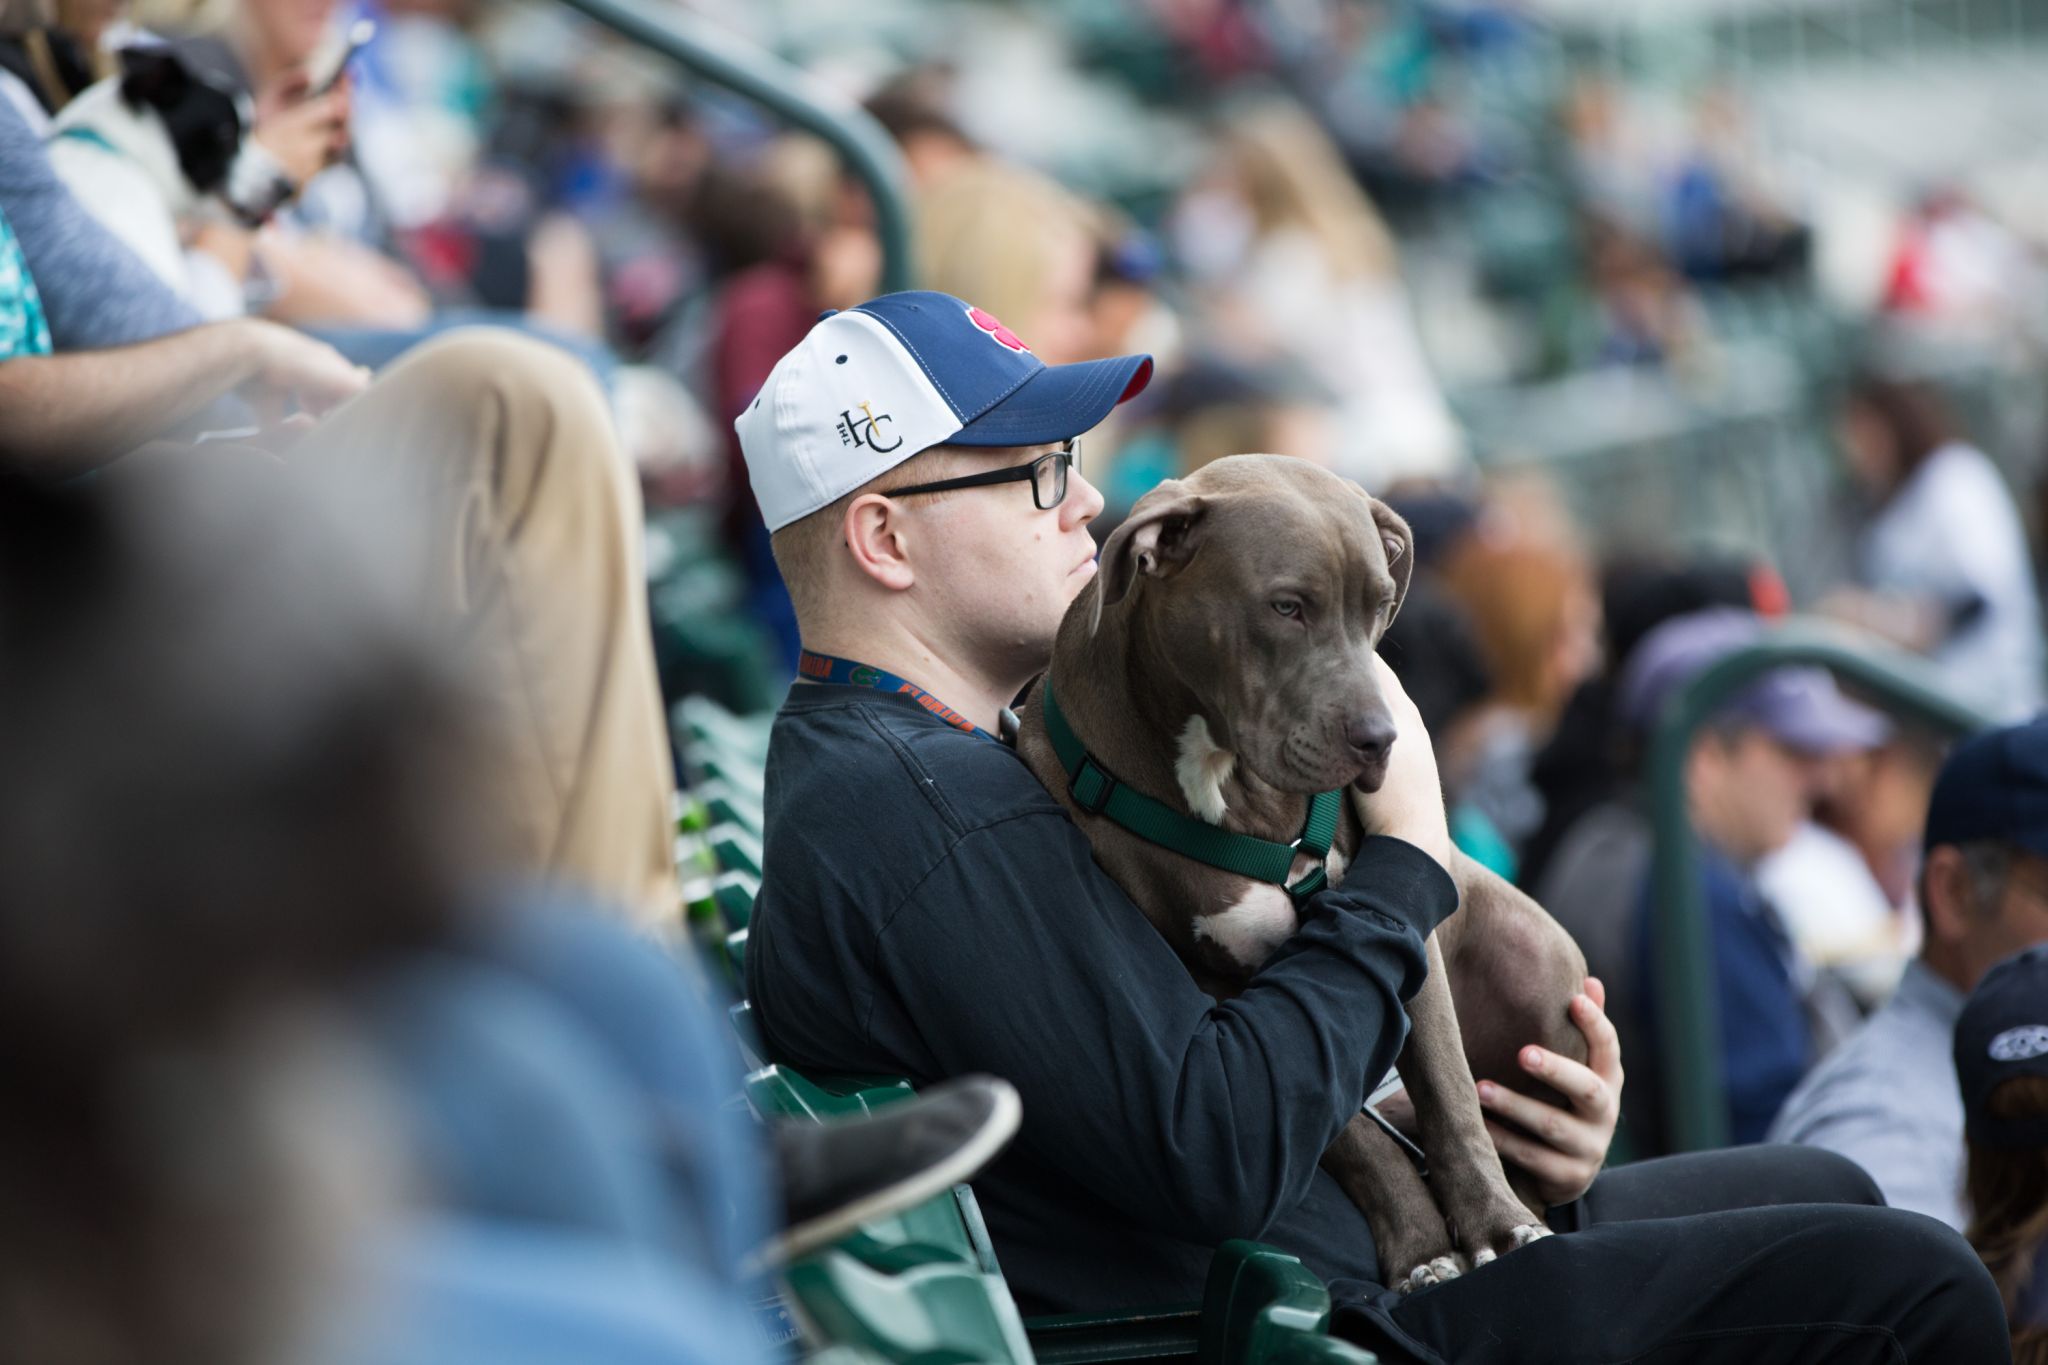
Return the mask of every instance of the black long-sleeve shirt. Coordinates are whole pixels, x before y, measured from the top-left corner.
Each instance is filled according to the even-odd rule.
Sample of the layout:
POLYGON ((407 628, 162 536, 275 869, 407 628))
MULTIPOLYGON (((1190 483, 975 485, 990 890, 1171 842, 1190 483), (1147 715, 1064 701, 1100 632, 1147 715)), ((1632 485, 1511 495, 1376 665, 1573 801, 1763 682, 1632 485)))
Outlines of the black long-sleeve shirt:
POLYGON ((803 1069, 905 1075, 918 1084, 977 1070, 1005 1076, 1022 1092, 1025 1120, 1017 1143, 974 1184, 1007 1278, 1025 1312, 1096 1311, 1197 1301, 1212 1247, 1229 1237, 1257 1237, 1292 1250, 1323 1277, 1376 1278, 1378 1261, 1366 1223, 1317 1161, 1397 1054, 1407 1029, 1402 1006, 1426 973, 1424 936, 1456 907, 1455 885, 1436 862, 1399 839, 1367 839, 1340 884, 1308 903, 1300 927, 1237 998, 1218 1003, 1199 989, 1165 941, 1093 859, 1086 838, 1012 750, 943 724, 908 697, 861 688, 797 686, 775 722, 767 769, 766 874, 750 932, 747 985, 771 1053, 803 1069))

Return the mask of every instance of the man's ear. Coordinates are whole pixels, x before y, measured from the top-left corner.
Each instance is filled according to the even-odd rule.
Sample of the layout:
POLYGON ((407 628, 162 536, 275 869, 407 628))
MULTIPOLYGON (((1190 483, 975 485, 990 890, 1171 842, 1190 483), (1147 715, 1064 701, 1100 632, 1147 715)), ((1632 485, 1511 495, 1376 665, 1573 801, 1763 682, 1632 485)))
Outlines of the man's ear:
POLYGON ((912 587, 915 578, 897 505, 884 495, 868 494, 854 499, 845 509, 840 526, 842 543, 858 570, 883 586, 898 591, 912 587))
POLYGON ((1967 931, 1975 893, 1960 848, 1942 843, 1927 851, 1923 868, 1922 887, 1922 913, 1929 938, 1952 944, 1963 938, 1967 931))
POLYGON ((1412 579, 1415 561, 1412 532, 1403 518, 1381 500, 1368 496, 1372 514, 1395 586, 1394 602, 1386 623, 1390 625, 1406 595, 1412 579))
POLYGON ((1103 608, 1121 601, 1139 576, 1166 578, 1177 572, 1191 560, 1198 547, 1201 526, 1210 512, 1210 499, 1191 492, 1178 480, 1167 480, 1140 499, 1127 519, 1110 535, 1099 556, 1100 569, 1090 630, 1098 629, 1103 608))

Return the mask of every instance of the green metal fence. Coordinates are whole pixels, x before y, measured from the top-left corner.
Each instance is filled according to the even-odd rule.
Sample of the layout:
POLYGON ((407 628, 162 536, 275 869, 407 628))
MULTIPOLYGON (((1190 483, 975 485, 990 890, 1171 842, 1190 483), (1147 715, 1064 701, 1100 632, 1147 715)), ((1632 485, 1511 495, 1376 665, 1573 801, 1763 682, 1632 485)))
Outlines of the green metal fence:
POLYGON ((912 287, 911 219, 903 160, 891 139, 865 111, 822 88, 805 71, 729 34, 677 5, 644 0, 559 0, 564 5, 704 79, 760 104, 775 116, 828 142, 871 196, 882 257, 882 290, 888 292, 912 287))
POLYGON ((1659 1018, 1661 1088, 1667 1143, 1675 1152, 1727 1145, 1729 1133, 1712 968, 1712 946, 1697 869, 1697 849, 1688 814, 1684 781, 1686 758, 1694 735, 1715 711, 1761 674, 1785 665, 1821 665, 1877 707, 1942 733, 1961 735, 1989 725, 1990 719, 1947 694, 1927 663, 1840 631, 1807 625, 1785 628, 1713 664, 1673 696, 1654 732, 1647 773, 1655 841, 1651 873, 1658 944, 1649 991, 1659 1018))

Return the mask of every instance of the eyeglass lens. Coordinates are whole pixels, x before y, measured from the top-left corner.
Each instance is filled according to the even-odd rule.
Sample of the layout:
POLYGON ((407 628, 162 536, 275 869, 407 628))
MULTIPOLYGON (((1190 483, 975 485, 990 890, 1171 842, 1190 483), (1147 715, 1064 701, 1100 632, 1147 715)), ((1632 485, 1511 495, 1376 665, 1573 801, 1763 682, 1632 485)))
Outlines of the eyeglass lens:
POLYGON ((1043 457, 1033 463, 1032 474, 1034 501, 1040 510, 1048 510, 1059 505, 1067 492, 1067 474, 1070 461, 1069 451, 1058 451, 1043 457))

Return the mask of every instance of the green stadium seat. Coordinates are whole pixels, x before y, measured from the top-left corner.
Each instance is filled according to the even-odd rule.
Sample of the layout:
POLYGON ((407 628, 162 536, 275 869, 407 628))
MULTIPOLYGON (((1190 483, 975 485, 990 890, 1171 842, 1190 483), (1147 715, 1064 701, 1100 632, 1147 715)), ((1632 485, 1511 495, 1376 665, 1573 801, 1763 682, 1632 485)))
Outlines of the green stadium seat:
POLYGON ((858 1234, 842 1245, 789 1266, 784 1275, 797 1316, 814 1339, 873 1351, 900 1365, 1033 1365, 1034 1358, 1021 1319, 1001 1279, 933 1248, 909 1246, 877 1247, 858 1234))
POLYGON ((725 872, 740 871, 748 873, 758 882, 762 875, 762 846, 758 837, 737 824, 727 823, 714 826, 703 835, 718 869, 725 872))
POLYGON ((745 981, 745 955, 748 931, 742 929, 729 933, 724 942, 724 955, 728 973, 736 991, 743 990, 745 981))
POLYGON ((1374 1354, 1327 1336, 1331 1301, 1326 1286, 1294 1256, 1254 1242, 1234 1240, 1217 1249, 1205 1287, 1199 1350, 1200 1365, 1374 1365, 1374 1354))
POLYGON ((728 1016, 743 1063, 750 1069, 759 1069, 765 1065, 766 1049, 749 1002, 743 1000, 730 1007, 728 1016))
POLYGON ((749 927, 753 902, 759 890, 759 879, 744 871, 722 872, 711 878, 698 878, 685 885, 683 897, 689 921, 702 932, 728 933, 749 927))

